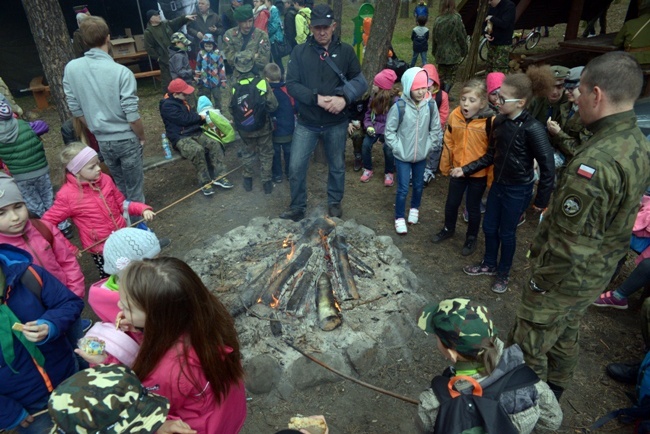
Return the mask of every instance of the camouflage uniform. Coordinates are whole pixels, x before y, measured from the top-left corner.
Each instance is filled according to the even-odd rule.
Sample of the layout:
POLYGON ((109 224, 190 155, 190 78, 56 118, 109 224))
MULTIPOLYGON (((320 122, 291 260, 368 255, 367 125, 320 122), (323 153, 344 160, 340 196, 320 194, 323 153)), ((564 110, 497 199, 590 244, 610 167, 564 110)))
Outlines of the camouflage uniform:
POLYGON ((640 64, 646 64, 650 63, 650 51, 647 50, 650 45, 650 25, 645 25, 650 19, 650 11, 646 10, 637 18, 626 22, 616 36, 613 42, 615 46, 620 47, 629 52, 635 57, 640 64))
POLYGON ((560 106, 558 123, 559 123, 561 130, 556 136, 550 136, 550 140, 555 149, 560 152, 566 157, 567 161, 574 157, 581 148, 581 145, 585 143, 591 136, 591 132, 584 126, 578 111, 572 111, 573 103, 567 102, 560 106))
MULTIPOLYGON (((252 52, 255 57, 253 72, 258 75, 262 74, 264 68, 270 61, 270 44, 267 33, 254 27, 249 34, 250 37, 245 47, 245 50, 252 52)), ((226 31, 223 37, 223 53, 226 60, 233 68, 232 80, 236 80, 241 74, 234 68, 234 61, 236 53, 243 51, 242 48, 244 45, 244 34, 243 36, 237 26, 226 31)))
POLYGON ((49 413, 55 425, 53 432, 64 432, 70 434, 82 434, 92 432, 100 432, 104 434, 148 434, 156 432, 165 422, 169 409, 169 401, 165 398, 148 392, 131 369, 123 365, 109 364, 111 365, 100 365, 81 371, 64 381, 53 391, 48 403, 49 413))
POLYGON ((580 321, 589 306, 606 287, 619 260, 626 254, 629 247, 629 239, 639 206, 639 200, 650 181, 650 144, 636 125, 636 119, 632 110, 604 117, 588 126, 594 134, 567 166, 531 247, 532 278, 524 290, 509 341, 518 343, 524 352, 527 363, 545 380, 563 389, 571 380, 578 358, 580 321))
POLYGON ((438 16, 434 21, 432 31, 432 54, 434 55, 440 77, 442 83, 452 85, 454 81, 457 68, 466 56, 468 51, 467 36, 460 14, 455 13, 438 16))
POLYGON ((495 72, 501 72, 508 75, 509 69, 510 54, 512 46, 507 45, 494 45, 488 42, 488 48, 486 66, 486 73, 495 72))
POLYGON ((221 144, 215 140, 210 139, 205 133, 191 137, 185 137, 180 139, 176 144, 176 148, 183 157, 191 161, 197 173, 197 177, 200 185, 202 186, 210 183, 212 178, 210 171, 211 168, 215 177, 222 175, 226 172, 224 162, 223 164, 224 155, 223 148, 221 144), (209 159, 209 164, 206 160, 206 152, 209 159))

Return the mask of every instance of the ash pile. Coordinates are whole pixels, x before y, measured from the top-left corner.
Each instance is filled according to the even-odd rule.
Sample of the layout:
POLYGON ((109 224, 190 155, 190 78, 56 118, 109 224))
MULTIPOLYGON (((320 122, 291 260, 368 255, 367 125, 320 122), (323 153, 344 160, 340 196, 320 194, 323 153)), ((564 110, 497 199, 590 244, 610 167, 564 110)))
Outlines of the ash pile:
POLYGON ((417 328, 416 321, 417 310, 427 301, 417 293, 419 281, 389 236, 377 236, 372 229, 350 220, 319 218, 305 219, 298 223, 282 219, 253 218, 250 223, 213 239, 203 248, 190 251, 185 259, 226 306, 235 318, 247 375, 246 385, 249 392, 258 394, 276 391, 283 395, 292 393, 293 388, 306 389, 327 382, 342 381, 339 377, 310 361, 290 347, 288 342, 347 375, 362 377, 377 367, 392 361, 386 359, 389 353, 399 352, 406 362, 412 358, 407 345, 417 328))

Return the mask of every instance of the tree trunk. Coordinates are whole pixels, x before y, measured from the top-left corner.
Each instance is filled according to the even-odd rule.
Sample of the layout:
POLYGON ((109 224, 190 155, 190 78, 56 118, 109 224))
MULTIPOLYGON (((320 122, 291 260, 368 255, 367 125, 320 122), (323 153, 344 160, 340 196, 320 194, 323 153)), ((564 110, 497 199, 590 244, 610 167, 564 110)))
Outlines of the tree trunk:
POLYGON ((74 58, 71 41, 58 0, 21 0, 23 4, 46 78, 49 85, 51 94, 62 123, 71 117, 64 95, 62 81, 65 65, 74 58))
MULTIPOLYGON (((408 18, 409 16, 409 1, 407 0, 401 0, 400 14, 400 18, 408 18)), ((379 0, 377 0, 377 5, 379 2, 379 0)), ((376 12, 375 15, 377 15, 376 12)))
POLYGON ((393 0, 377 0, 372 25, 363 60, 362 71, 368 82, 372 82, 372 80, 379 71, 384 68, 387 60, 387 53, 390 46, 397 19, 399 4, 393 0))
POLYGON ((343 24, 342 20, 343 14, 343 0, 333 0, 333 5, 332 7, 334 14, 335 21, 340 24, 338 24, 335 31, 335 34, 339 39, 341 35, 341 31, 343 24))
POLYGON ((461 82, 467 81, 475 75, 477 64, 479 46, 483 33, 485 24, 484 20, 486 16, 489 5, 489 2, 479 2, 479 6, 476 20, 466 61, 464 73, 461 82))

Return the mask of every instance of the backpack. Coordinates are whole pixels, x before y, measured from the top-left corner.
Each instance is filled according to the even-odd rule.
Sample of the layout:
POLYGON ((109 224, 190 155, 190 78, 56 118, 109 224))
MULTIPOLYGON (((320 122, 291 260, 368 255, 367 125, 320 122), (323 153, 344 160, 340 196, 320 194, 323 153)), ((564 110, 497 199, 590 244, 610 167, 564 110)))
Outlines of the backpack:
POLYGON ((232 91, 232 96, 230 104, 230 109, 233 116, 234 126, 238 131, 251 132, 260 130, 267 123, 268 117, 265 99, 262 92, 268 91, 261 88, 260 83, 266 86, 266 82, 259 77, 243 78, 234 84, 232 91))
MULTIPOLYGON (((398 124, 398 129, 401 124, 403 120, 406 103, 402 98, 398 98, 398 99, 395 103, 398 108, 398 115, 399 119, 398 124)), ((442 101, 442 92, 437 92, 435 99, 436 107, 439 108, 442 101)), ((431 120, 433 109, 433 103, 431 99, 429 99, 428 104, 430 119, 431 120)))
POLYGON ((311 22, 310 15, 305 12, 302 9, 297 12, 298 15, 300 15, 306 19, 307 24, 304 29, 305 35, 305 37, 307 37, 311 34, 310 29, 310 24, 311 22))
POLYGON ((515 434, 519 433, 498 399, 503 392, 515 390, 535 384, 540 380, 532 369, 525 364, 521 364, 484 389, 474 378, 462 375, 450 378, 442 376, 436 376, 432 381, 431 386, 440 403, 439 409, 434 428, 434 434, 475 434, 484 433, 493 434, 515 434), (459 380, 469 381, 473 386, 472 394, 464 394, 456 391, 452 386, 459 380))
MULTIPOLYGON (((420 35, 416 34, 415 38, 413 40, 413 48, 414 52, 420 52, 427 51, 428 49, 428 32, 424 35, 420 35)), ((442 92, 437 92, 436 95, 440 94, 442 92)))
POLYGON ((634 403, 631 407, 618 409, 607 414, 596 421, 589 429, 593 431, 601 427, 610 421, 620 416, 622 422, 635 424, 635 428, 634 433, 650 433, 650 350, 646 355, 640 366, 637 378, 637 383, 635 389, 635 395, 632 399, 634 403))

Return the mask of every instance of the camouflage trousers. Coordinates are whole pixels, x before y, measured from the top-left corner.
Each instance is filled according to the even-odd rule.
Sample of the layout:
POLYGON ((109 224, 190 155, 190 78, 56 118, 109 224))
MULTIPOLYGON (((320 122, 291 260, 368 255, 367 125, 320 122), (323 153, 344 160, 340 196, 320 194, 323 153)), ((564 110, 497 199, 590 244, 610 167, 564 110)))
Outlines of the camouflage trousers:
POLYGON ((243 167, 242 174, 244 178, 252 178, 254 173, 259 172, 253 168, 257 156, 259 156, 260 168, 260 179, 262 183, 272 180, 271 172, 274 153, 274 149, 272 139, 272 133, 269 128, 267 132, 260 135, 256 132, 254 136, 246 136, 246 133, 240 133, 241 139, 243 143, 242 150, 242 161, 243 167))
POLYGON ((565 388, 569 385, 578 362, 579 350, 579 334, 580 322, 587 309, 602 292, 602 288, 585 291, 577 295, 566 295, 555 292, 548 292, 543 294, 532 291, 526 283, 513 328, 508 336, 508 345, 515 343, 521 347, 526 362, 538 375, 543 380, 552 383, 560 387, 565 388))
POLYGON ((456 75, 457 70, 459 65, 457 64, 449 64, 445 65, 441 64, 437 66, 440 80, 443 85, 448 85, 451 87, 454 83, 456 75))
POLYGON ((486 73, 495 72, 503 72, 504 74, 508 74, 510 57, 511 45, 495 45, 488 43, 488 49, 486 65, 486 73))
POLYGON ((204 133, 197 136, 181 138, 176 144, 176 148, 183 157, 191 161, 196 171, 199 184, 204 185, 210 182, 211 179, 225 173, 225 166, 223 162, 224 156, 222 145, 218 142, 209 138, 204 133), (212 170, 212 175, 209 170, 212 170))
POLYGON ((354 155, 361 155, 362 151, 362 145, 365 135, 363 128, 359 128, 354 130, 350 136, 349 136, 352 142, 354 155))

